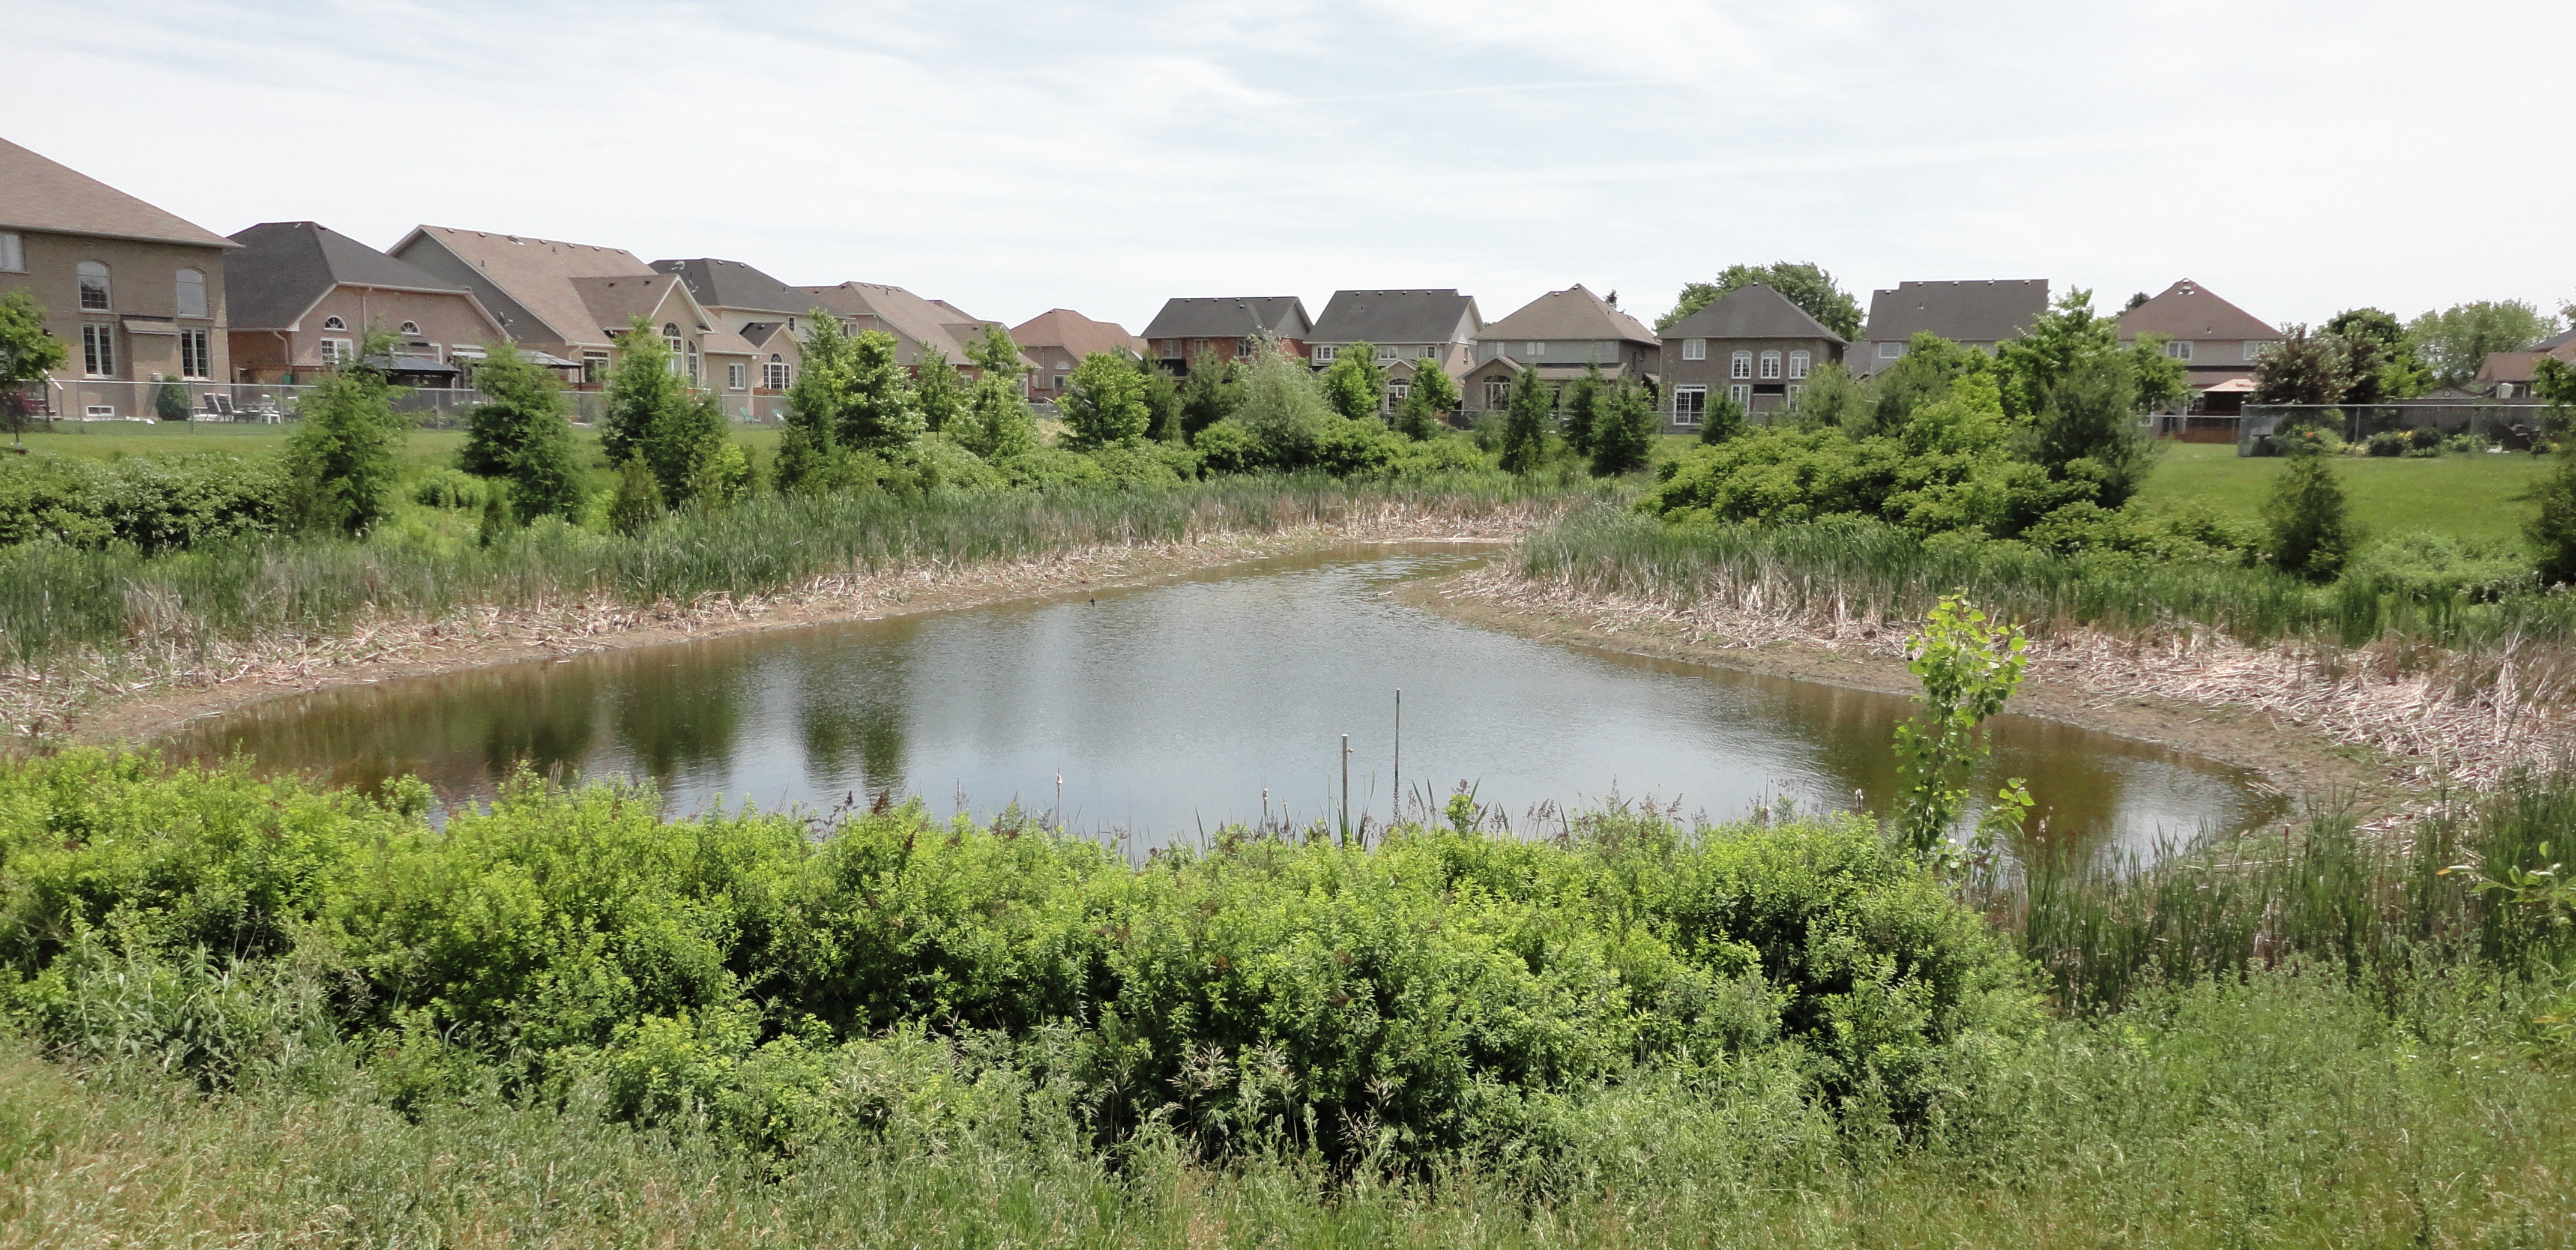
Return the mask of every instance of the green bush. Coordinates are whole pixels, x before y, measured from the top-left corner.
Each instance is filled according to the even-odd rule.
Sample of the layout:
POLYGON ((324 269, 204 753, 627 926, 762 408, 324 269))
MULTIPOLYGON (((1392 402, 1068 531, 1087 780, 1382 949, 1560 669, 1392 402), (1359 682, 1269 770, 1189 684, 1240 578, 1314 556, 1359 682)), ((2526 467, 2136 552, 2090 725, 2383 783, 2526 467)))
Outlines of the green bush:
POLYGON ((40 453, 20 457, 0 457, 0 546, 50 537, 81 548, 123 541, 148 551, 168 550, 228 538, 277 532, 284 522, 285 478, 275 461, 216 454, 121 458, 109 461, 40 453))
POLYGON ((2425 531, 2392 536, 2364 546, 2343 568, 2342 579, 2369 587, 2373 592, 2425 603, 2449 601, 2491 602, 2513 594, 2538 588, 2532 564, 2519 552, 2465 545, 2447 536, 2425 531))
POLYGON ((2371 435, 2366 443, 2366 451, 2369 456, 2386 458, 2397 457, 2409 450, 2413 445, 2409 436, 2401 431, 2389 430, 2371 435))
POLYGON ((415 484, 411 493, 414 502, 429 507, 456 510, 480 509, 485 503, 487 492, 484 480, 458 469, 442 467, 431 471, 415 484))
POLYGON ((1194 436, 1192 446, 1209 473, 1224 475, 1254 473, 1270 466, 1259 440, 1241 423, 1227 417, 1205 427, 1194 436))

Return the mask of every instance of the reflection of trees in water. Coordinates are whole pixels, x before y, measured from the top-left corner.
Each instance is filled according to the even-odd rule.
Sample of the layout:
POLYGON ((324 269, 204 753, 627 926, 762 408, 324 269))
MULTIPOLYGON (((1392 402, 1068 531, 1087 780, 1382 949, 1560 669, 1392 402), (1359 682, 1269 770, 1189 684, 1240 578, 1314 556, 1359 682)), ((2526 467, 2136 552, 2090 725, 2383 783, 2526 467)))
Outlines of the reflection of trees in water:
POLYGON ((598 672, 606 694, 611 733, 637 766, 667 792, 684 769, 730 762, 739 733, 744 700, 757 676, 749 649, 739 645, 692 646, 666 653, 659 649, 600 657, 598 672))
POLYGON ((863 648, 801 647, 793 658, 799 728, 808 772, 828 788, 854 786, 868 790, 904 791, 914 626, 908 621, 874 645, 863 648))
POLYGON ((585 764, 596 738, 598 678, 577 664, 512 670, 500 676, 497 688, 467 704, 481 722, 479 749, 486 777, 496 786, 524 763, 539 774, 566 780, 585 764), (556 668, 563 676, 551 679, 546 668, 556 668))

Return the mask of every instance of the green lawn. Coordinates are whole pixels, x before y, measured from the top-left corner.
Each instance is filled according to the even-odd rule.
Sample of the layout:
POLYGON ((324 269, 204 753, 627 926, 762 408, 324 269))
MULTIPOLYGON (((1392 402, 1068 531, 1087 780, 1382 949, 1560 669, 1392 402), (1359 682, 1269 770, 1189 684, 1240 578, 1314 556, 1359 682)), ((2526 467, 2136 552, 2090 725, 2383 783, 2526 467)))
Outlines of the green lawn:
MULTIPOLYGON (((2516 542, 2534 506, 2518 498, 2551 464, 2525 454, 2446 455, 2432 459, 2338 457, 2336 463, 2357 519, 2371 536, 2427 530, 2478 543, 2516 542)), ((2284 462, 2278 458, 2239 458, 2228 445, 2166 444, 2162 458, 2139 496, 2149 504, 2199 502, 2231 515, 2255 518, 2284 462)))

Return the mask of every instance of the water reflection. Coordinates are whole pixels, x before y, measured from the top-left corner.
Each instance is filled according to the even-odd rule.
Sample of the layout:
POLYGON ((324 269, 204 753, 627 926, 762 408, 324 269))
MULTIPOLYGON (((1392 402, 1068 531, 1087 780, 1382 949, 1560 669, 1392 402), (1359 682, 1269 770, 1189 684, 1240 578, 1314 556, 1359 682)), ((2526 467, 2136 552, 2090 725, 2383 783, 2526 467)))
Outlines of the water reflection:
MULTIPOLYGON (((415 772, 447 802, 486 796, 521 764, 552 774, 647 776, 679 811, 733 799, 828 806, 883 790, 988 814, 1014 799, 1052 810, 1077 827, 1134 829, 1149 844, 1264 812, 1322 818, 1339 803, 1341 733, 1351 733, 1353 807, 1383 820, 1394 804, 1393 690, 1405 692, 1402 788, 1434 803, 1461 779, 1515 816, 1541 804, 1652 796, 1721 818, 1781 794, 1828 808, 1883 804, 1898 786, 1889 733, 1911 706, 1899 697, 1608 654, 1465 627, 1394 603, 1382 592, 1400 578, 1452 569, 1480 556, 1451 549, 1375 549, 1279 562, 1136 591, 603 654, 327 692, 267 704, 191 728, 174 745, 200 757, 247 750, 265 763, 361 785, 415 772)), ((1998 756, 1981 792, 2008 776, 2026 777, 2053 837, 2083 845, 2262 820, 2277 810, 2240 770, 2147 745, 2008 715, 1994 722, 1998 756)))

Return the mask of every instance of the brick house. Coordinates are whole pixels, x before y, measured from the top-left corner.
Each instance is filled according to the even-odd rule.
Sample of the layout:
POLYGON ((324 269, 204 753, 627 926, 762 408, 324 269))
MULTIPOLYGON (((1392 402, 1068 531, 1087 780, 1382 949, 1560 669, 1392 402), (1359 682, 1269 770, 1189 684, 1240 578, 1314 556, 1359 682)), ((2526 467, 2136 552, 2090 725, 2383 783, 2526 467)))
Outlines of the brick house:
POLYGON ((2194 397, 2203 397, 2214 388, 2226 387, 2224 394, 2249 389, 2254 369, 2262 354, 2280 341, 2281 332, 2194 282, 2185 279, 2118 317, 2117 333, 2122 342, 2133 342, 2144 333, 2165 337, 2164 353, 2183 365, 2194 397))
MULTIPOLYGON (((1002 323, 977 318, 944 301, 926 299, 898 286, 851 281, 831 286, 794 288, 816 306, 837 316, 847 332, 882 331, 896 338, 898 360, 917 374, 925 353, 939 353, 971 380, 979 373, 965 349, 990 328, 1003 328, 1002 323)), ((1035 364, 1022 356, 1023 383, 1035 364)))
POLYGON ((1841 361, 1847 342, 1766 284, 1745 286, 1691 313, 1661 332, 1660 375, 1669 398, 1664 406, 1669 429, 1679 432, 1698 431, 1712 395, 1727 395, 1758 420, 1788 409, 1814 367, 1841 361))
POLYGON ((1313 322, 1298 296, 1264 297, 1179 297, 1168 300, 1143 333, 1152 357, 1174 373, 1183 373, 1202 352, 1212 353, 1221 364, 1248 355, 1256 341, 1265 335, 1276 339, 1283 353, 1302 358, 1307 357, 1313 322))
POLYGON ((349 359, 369 332, 382 329, 398 336, 396 351, 415 374, 433 373, 452 385, 456 361, 480 358, 486 345, 510 339, 500 323, 466 288, 446 282, 315 222, 264 222, 231 236, 241 247, 228 260, 231 356, 236 379, 248 383, 295 383, 349 359))
POLYGON ((47 389, 44 404, 61 416, 146 417, 157 388, 134 385, 159 379, 213 383, 231 377, 225 262, 237 243, 13 143, 0 139, 0 291, 26 291, 46 310, 45 332, 67 344, 69 360, 47 389))
POLYGON ((1012 338, 1033 365, 1030 389, 1034 398, 1051 402, 1065 392, 1072 368, 1093 352, 1120 352, 1143 359, 1147 342, 1116 324, 1094 320, 1070 309, 1052 309, 1012 329, 1012 338))
POLYGON ((1400 363, 1405 366, 1403 382, 1390 377, 1390 407, 1425 360, 1434 362, 1455 380, 1474 365, 1475 341, 1485 326, 1474 299, 1450 288, 1415 290, 1336 290, 1310 332, 1305 349, 1311 364, 1319 369, 1331 366, 1341 350, 1358 341, 1372 344, 1377 365, 1392 370, 1400 363))
POLYGON ((1561 394, 1564 386, 1596 364, 1608 380, 1634 379, 1654 388, 1661 344, 1654 332, 1613 303, 1578 284, 1544 295, 1483 329, 1476 342, 1476 362, 1460 379, 1462 410, 1468 416, 1505 409, 1512 385, 1523 371, 1534 371, 1561 394))
POLYGON ((2044 279, 1901 282, 1896 289, 1873 291, 1868 321, 1845 357, 1846 368, 1856 376, 1868 376, 1901 360, 1913 336, 1927 332, 1953 342, 1991 352, 1999 343, 2018 337, 2049 305, 2049 281, 2044 279))
POLYGON ((721 329, 740 338, 748 354, 741 362, 728 360, 722 377, 715 379, 728 395, 748 393, 756 400, 764 418, 775 415, 801 364, 799 339, 819 301, 744 262, 711 258, 655 260, 653 270, 678 278, 721 329))

